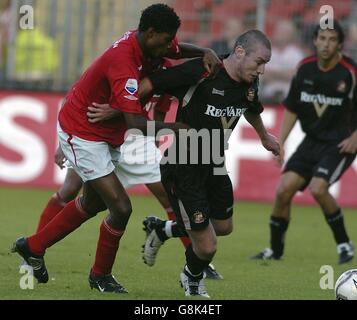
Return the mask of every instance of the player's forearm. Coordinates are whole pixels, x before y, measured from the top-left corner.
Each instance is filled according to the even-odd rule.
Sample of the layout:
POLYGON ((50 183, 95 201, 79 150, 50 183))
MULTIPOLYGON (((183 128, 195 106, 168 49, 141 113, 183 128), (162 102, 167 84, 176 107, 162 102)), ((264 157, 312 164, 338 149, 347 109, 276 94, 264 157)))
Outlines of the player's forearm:
POLYGON ((294 126, 297 120, 297 116, 296 114, 289 111, 290 110, 285 110, 281 127, 279 137, 279 142, 281 146, 283 146, 290 133, 294 126))
POLYGON ((244 115, 247 121, 250 123, 257 133, 261 140, 265 138, 267 134, 266 128, 265 127, 262 121, 260 114, 250 113, 251 112, 246 112, 244 115))
POLYGON ((146 77, 147 78, 142 79, 139 86, 138 94, 140 101, 142 105, 145 105, 146 102, 153 90, 153 86, 150 79, 146 77))

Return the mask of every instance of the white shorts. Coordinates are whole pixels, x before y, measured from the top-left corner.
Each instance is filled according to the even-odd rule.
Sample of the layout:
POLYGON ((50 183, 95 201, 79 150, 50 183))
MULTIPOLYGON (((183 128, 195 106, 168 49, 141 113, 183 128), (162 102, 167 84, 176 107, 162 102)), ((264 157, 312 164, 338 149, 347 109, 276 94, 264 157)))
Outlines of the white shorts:
POLYGON ((120 149, 120 157, 115 170, 117 176, 125 188, 140 184, 149 184, 161 181, 160 167, 160 163, 162 156, 160 151, 156 146, 154 137, 138 135, 129 135, 121 146, 120 149))
POLYGON ((149 184, 161 181, 160 167, 161 153, 155 144, 155 138, 138 135, 129 135, 125 141, 120 147, 114 148, 104 142, 88 141, 75 136, 71 136, 64 132, 58 124, 57 128, 60 144, 63 152, 67 160, 65 164, 67 168, 73 168, 80 177, 84 183, 107 175, 114 171, 125 189, 138 184, 149 184))
POLYGON ((105 142, 90 141, 82 139, 78 137, 70 135, 63 131, 59 124, 57 127, 57 131, 61 148, 69 164, 76 172, 84 182, 96 179, 107 175, 113 172, 115 168, 113 162, 119 161, 120 153, 120 147, 114 148, 105 142))

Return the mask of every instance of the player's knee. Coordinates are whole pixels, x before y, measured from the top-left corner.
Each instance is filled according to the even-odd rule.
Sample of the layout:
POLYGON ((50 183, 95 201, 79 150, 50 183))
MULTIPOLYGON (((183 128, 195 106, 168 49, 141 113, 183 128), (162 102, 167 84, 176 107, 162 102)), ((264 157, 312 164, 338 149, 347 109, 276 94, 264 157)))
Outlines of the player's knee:
POLYGON ((212 245, 201 247, 199 251, 199 252, 201 259, 206 260, 212 260, 217 250, 217 244, 210 244, 212 245))
POLYGON ((279 184, 276 190, 276 196, 277 200, 283 202, 287 202, 291 200, 294 194, 287 185, 283 184, 279 184))
POLYGON ((327 190, 323 185, 317 184, 313 184, 309 186, 309 190, 311 194, 316 200, 320 199, 326 195, 327 190))
POLYGON ((111 208, 110 207, 112 214, 116 217, 120 217, 120 218, 128 220, 132 212, 132 207, 130 201, 115 201, 115 202, 111 208))
POLYGON ((103 201, 98 201, 92 201, 94 200, 88 201, 88 198, 83 199, 83 197, 81 197, 81 204, 83 209, 88 215, 92 216, 92 217, 97 215, 98 213, 106 210, 107 208, 103 201))

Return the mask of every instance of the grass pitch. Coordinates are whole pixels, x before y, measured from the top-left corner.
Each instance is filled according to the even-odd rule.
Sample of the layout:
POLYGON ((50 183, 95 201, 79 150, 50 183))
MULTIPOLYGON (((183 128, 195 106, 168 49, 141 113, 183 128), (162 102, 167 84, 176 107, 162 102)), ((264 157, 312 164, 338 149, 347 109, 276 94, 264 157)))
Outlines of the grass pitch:
MULTIPOLYGON (((148 267, 142 261, 141 252, 144 236, 142 229, 142 220, 146 215, 153 214, 164 217, 164 213, 157 201, 151 197, 132 197, 133 213, 125 235, 122 239, 113 272, 116 277, 129 291, 129 295, 102 294, 89 288, 87 277, 94 258, 100 223, 104 217, 103 213, 85 224, 66 238, 48 250, 46 256, 46 264, 49 270, 50 280, 46 285, 35 285, 34 290, 22 290, 19 285, 22 274, 19 273, 19 255, 9 253, 11 245, 18 237, 32 234, 35 230, 40 213, 53 192, 47 191, 0 188, 0 299, 68 299, 72 300, 83 299, 178 300, 185 299, 183 292, 178 283, 179 274, 184 264, 184 250, 179 240, 171 239, 160 250, 155 267, 148 267)), ((269 237, 268 221, 271 209, 271 204, 242 203, 235 204, 235 230, 231 236, 219 238, 218 251, 214 260, 215 267, 225 276, 223 281, 206 280, 206 286, 212 299, 234 300, 247 299, 256 299, 260 300, 277 299, 291 300, 334 299, 334 292, 330 289, 324 290, 320 289, 320 280, 323 275, 320 271, 321 266, 330 265, 334 270, 334 282, 343 271, 356 267, 356 261, 342 266, 338 266, 336 248, 331 232, 318 207, 293 206, 292 219, 287 235, 284 261, 253 261, 248 258, 268 245, 269 237)), ((352 241, 357 245, 357 210, 344 209, 345 221, 352 241)))

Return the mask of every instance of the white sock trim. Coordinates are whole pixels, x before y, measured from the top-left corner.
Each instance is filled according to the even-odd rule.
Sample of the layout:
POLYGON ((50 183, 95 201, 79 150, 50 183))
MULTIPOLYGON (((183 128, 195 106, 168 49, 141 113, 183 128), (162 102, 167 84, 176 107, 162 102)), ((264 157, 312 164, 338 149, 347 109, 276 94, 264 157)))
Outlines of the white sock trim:
POLYGON ((165 227, 165 233, 168 238, 172 238, 173 234, 172 233, 172 227, 173 221, 170 220, 166 222, 165 227))
POLYGON ((198 274, 199 275, 194 275, 189 269, 187 265, 185 265, 185 270, 193 277, 198 277, 202 275, 202 273, 198 274))

